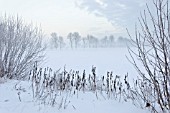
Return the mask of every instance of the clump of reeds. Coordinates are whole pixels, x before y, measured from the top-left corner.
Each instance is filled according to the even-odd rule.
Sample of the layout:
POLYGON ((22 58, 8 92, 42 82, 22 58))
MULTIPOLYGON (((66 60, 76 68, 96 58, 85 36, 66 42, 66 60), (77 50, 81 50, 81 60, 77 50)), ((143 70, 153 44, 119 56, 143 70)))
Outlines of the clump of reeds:
MULTIPOLYGON (((124 92, 125 90, 123 86, 121 81, 120 76, 112 74, 114 73, 112 72, 107 72, 106 76, 102 76, 101 79, 96 73, 96 67, 91 66, 93 67, 92 68, 91 72, 88 77, 85 70, 84 70, 82 74, 82 76, 79 71, 75 71, 73 70, 67 71, 65 67, 63 71, 60 69, 56 71, 54 71, 50 68, 49 67, 42 69, 44 68, 38 68, 36 64, 35 64, 33 69, 30 73, 30 79, 32 82, 32 88, 33 98, 38 101, 42 101, 40 102, 44 104, 49 104, 53 106, 57 104, 57 97, 61 96, 63 94, 67 94, 67 96, 70 96, 77 95, 78 98, 78 94, 80 91, 85 92, 92 92, 96 94, 96 97, 98 97, 98 93, 102 94, 103 97, 107 96, 108 99, 112 99, 112 98, 121 100, 121 97, 124 96, 124 97, 128 95, 127 93, 125 94, 124 92)), ((126 74, 124 80, 128 90, 130 86, 127 80, 127 76, 126 74)))

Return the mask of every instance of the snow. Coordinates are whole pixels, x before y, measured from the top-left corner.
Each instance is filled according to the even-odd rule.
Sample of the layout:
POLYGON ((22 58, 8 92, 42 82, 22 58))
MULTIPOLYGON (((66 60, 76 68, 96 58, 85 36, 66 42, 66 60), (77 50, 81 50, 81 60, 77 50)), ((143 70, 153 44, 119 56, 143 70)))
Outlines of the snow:
POLYGON ((136 73, 134 68, 127 59, 126 56, 127 55, 128 57, 128 52, 127 48, 99 48, 89 49, 85 48, 87 49, 76 49, 70 50, 70 49, 58 51, 54 50, 47 51, 46 54, 47 56, 45 66, 49 66, 53 69, 65 68, 63 67, 66 66, 66 69, 71 70, 69 69, 79 70, 82 72, 84 69, 88 71, 90 71, 93 65, 94 66, 95 66, 99 75, 99 76, 104 75, 105 75, 107 71, 112 71, 116 74, 120 75, 124 75, 128 73, 127 72, 132 76, 136 75, 138 73, 136 73))
MULTIPOLYGON (((146 109, 144 110, 136 107, 130 102, 124 102, 112 99, 108 99, 107 96, 103 96, 98 93, 96 98, 96 93, 92 92, 79 92, 77 98, 77 95, 67 96, 67 93, 63 92, 57 96, 57 103, 59 104, 53 107, 49 105, 40 104, 40 102, 33 99, 32 91, 31 86, 31 82, 26 81, 8 80, 3 84, 3 80, 0 80, 0 113, 57 113, 130 113, 134 112, 143 113, 150 113, 146 109), (65 101, 67 102, 62 102, 65 101)), ((128 55, 128 52, 126 48, 113 48, 103 49, 76 49, 70 50, 72 49, 60 50, 46 50, 46 58, 45 62, 40 65, 44 67, 50 66, 53 70, 58 70, 59 68, 63 69, 65 65, 67 70, 73 69, 78 70, 82 73, 84 69, 89 73, 91 72, 92 65, 97 67, 97 75, 99 76, 106 75, 106 71, 111 71, 115 74, 124 76, 128 72, 130 77, 135 77, 136 73, 133 67, 126 58, 126 55, 128 55)))

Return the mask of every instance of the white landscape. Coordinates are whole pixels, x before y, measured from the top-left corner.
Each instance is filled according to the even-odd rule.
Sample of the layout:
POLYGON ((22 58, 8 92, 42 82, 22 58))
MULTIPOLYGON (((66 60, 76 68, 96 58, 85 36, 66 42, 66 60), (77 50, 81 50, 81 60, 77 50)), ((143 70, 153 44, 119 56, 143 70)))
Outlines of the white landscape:
POLYGON ((170 4, 169 0, 0 0, 0 113, 170 113, 170 4))
MULTIPOLYGON (((145 109, 138 108, 131 103, 133 102, 123 102, 122 99, 119 103, 119 99, 115 100, 114 98, 110 99, 104 93, 104 97, 99 93, 97 98, 95 92, 87 92, 79 91, 78 95, 69 95, 66 100, 66 103, 62 102, 62 100, 63 97, 65 99, 67 94, 63 92, 57 96, 58 100, 56 105, 54 106, 40 104, 33 99, 32 91, 31 86, 31 81, 24 81, 8 80, 4 83, 1 83, 0 86, 1 93, 0 94, 0 113, 57 113, 130 113, 134 112, 143 113, 149 112, 145 109), (18 92, 20 92, 21 102, 19 99, 18 92), (21 88, 20 90, 16 90, 15 85, 18 84, 16 88, 21 88), (59 108, 61 102, 62 104, 61 108, 59 108), (25 91, 21 90, 24 89, 25 91), (66 106, 66 108, 63 107, 66 106)), ((136 77, 136 73, 133 67, 127 59, 126 56, 128 53, 127 48, 107 48, 103 49, 99 48, 93 49, 82 49, 50 50, 46 50, 46 59, 41 65, 47 66, 52 68, 54 70, 58 70, 60 67, 62 72, 65 66, 68 71, 72 69, 78 70, 82 73, 84 69, 89 73, 91 72, 91 67, 94 66, 97 68, 97 75, 100 76, 106 75, 107 71, 113 71, 114 75, 113 76, 119 75, 123 78, 125 74, 129 73, 129 78, 136 77)))

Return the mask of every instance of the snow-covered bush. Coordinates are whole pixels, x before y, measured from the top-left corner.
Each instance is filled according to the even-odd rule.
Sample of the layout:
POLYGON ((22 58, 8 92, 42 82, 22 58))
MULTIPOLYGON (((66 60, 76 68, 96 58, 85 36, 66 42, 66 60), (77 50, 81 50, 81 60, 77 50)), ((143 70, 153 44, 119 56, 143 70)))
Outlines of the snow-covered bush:
POLYGON ((31 68, 32 68, 35 61, 38 62, 42 59, 43 55, 42 53, 44 49, 42 46, 42 40, 43 34, 41 30, 37 27, 33 27, 33 25, 29 24, 25 24, 20 18, 11 16, 3 16, 5 17, 0 17, 0 77, 15 78, 20 79, 25 77, 29 72, 31 68))
POLYGON ((131 89, 132 95, 134 102, 137 102, 143 106, 149 107, 154 112, 170 112, 170 17, 169 0, 153 0, 154 10, 153 12, 151 7, 147 5, 147 8, 141 16, 139 20, 140 25, 140 29, 136 28, 136 32, 135 39, 132 37, 135 46, 137 51, 130 49, 129 48, 131 58, 131 62, 134 66, 139 74, 138 80, 135 81, 134 87, 135 88, 131 89), (138 63, 140 60, 140 64, 138 63))

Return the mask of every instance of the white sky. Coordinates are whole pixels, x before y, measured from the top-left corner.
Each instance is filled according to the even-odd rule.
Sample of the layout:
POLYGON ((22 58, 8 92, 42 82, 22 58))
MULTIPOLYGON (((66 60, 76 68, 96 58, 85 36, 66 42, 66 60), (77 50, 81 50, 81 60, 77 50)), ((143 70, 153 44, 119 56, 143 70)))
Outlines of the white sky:
POLYGON ((103 37, 104 35, 108 35, 112 34, 117 37, 120 36, 127 36, 126 29, 127 28, 131 30, 134 28, 135 22, 137 22, 137 17, 139 16, 139 12, 143 10, 144 9, 146 0, 0 0, 0 14, 3 15, 6 13, 8 15, 17 15, 17 14, 23 18, 27 23, 33 22, 34 24, 41 25, 45 33, 49 35, 52 32, 56 32, 60 35, 65 36, 70 32, 74 32, 75 31, 79 32, 82 36, 86 36, 87 34, 91 34, 99 37, 103 37))

